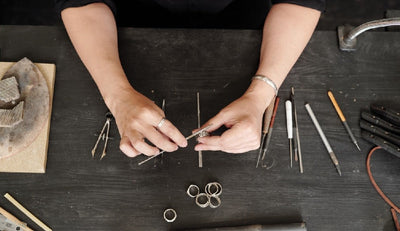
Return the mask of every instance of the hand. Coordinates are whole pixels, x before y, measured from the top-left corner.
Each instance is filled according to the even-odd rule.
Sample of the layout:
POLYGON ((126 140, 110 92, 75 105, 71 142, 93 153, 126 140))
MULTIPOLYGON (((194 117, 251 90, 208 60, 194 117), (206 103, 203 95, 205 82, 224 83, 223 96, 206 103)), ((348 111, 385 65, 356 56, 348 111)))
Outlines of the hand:
POLYGON ((203 150, 222 151, 230 153, 241 153, 253 150, 259 148, 260 143, 262 120, 265 109, 274 96, 272 89, 264 89, 267 88, 261 81, 253 81, 253 82, 245 94, 221 110, 218 114, 203 125, 202 128, 211 124, 213 124, 208 131, 211 132, 216 130, 223 125, 229 129, 220 136, 215 136, 199 137, 198 140, 199 144, 195 145, 195 151, 203 150))
POLYGON ((157 154, 161 151, 157 147, 168 152, 172 152, 178 149, 178 146, 183 147, 187 147, 187 142, 184 136, 179 131, 170 121, 166 120, 161 127, 156 127, 165 116, 164 112, 148 98, 132 89, 128 90, 122 90, 116 99, 110 104, 115 106, 110 108, 116 121, 121 138, 120 145, 120 150, 130 157, 135 157, 142 153, 148 156, 157 154), (146 139, 156 146, 155 147, 147 143, 145 140, 146 139))

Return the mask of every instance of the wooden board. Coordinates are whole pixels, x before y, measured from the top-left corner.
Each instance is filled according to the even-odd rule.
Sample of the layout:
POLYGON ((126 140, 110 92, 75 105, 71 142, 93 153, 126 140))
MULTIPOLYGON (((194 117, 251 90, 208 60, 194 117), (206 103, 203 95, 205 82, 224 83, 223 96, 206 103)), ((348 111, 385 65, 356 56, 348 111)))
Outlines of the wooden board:
MULTIPOLYGON (((48 85, 50 97, 50 113, 47 122, 39 135, 32 144, 27 147, 26 149, 7 158, 0 159, 0 172, 8 172, 31 173, 45 173, 46 168, 47 156, 48 142, 50 127, 53 94, 54 90, 55 72, 55 64, 39 63, 35 63, 39 69, 42 73, 46 80, 48 85)), ((11 62, 0 62, 0 76, 4 75, 4 73, 15 63, 11 62)))

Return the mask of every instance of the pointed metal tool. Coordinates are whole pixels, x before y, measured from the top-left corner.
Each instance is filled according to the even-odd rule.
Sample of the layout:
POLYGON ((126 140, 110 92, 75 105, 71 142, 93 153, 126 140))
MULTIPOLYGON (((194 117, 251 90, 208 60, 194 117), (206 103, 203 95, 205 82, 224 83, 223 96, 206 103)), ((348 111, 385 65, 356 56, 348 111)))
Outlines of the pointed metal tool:
POLYGON ((344 115, 331 91, 328 91, 328 95, 339 117, 347 132, 350 137, 350 138, 353 143, 357 148, 360 152, 361 150, 348 124, 347 123, 346 119, 344 115))
POLYGON ((312 110, 310 105, 308 104, 309 103, 305 104, 306 109, 316 128, 327 150, 329 154, 331 159, 337 170, 339 175, 341 176, 341 172, 340 168, 339 163, 336 156, 331 147, 322 129, 321 128, 319 123, 312 110))
POLYGON ((94 158, 95 153, 100 140, 101 138, 105 139, 105 142, 100 159, 101 160, 105 157, 106 153, 106 150, 108 142, 109 136, 110 124, 113 117, 111 113, 107 111, 106 116, 106 121, 102 129, 94 146, 91 152, 92 154, 92 158, 94 158))
MULTIPOLYGON (((201 129, 198 131, 186 137, 185 139, 188 140, 206 131, 213 125, 211 124, 207 126, 202 129, 201 129)), ((160 151, 159 153, 148 158, 138 163, 139 166, 156 157, 165 152, 166 151, 160 151)))
POLYGON ((295 151, 297 154, 299 162, 299 165, 300 173, 303 173, 303 165, 301 148, 300 139, 299 128, 298 121, 297 112, 294 94, 294 87, 292 87, 291 90, 291 96, 293 111, 294 120, 295 136, 296 136, 295 143, 295 151))
POLYGON ((274 97, 270 104, 266 109, 264 114, 263 123, 261 142, 259 150, 258 157, 256 165, 256 169, 258 167, 261 157, 263 151, 266 138, 269 131, 271 121, 274 107, 276 97, 274 97))
POLYGON ((270 123, 267 136, 265 145, 263 149, 263 152, 261 160, 264 160, 266 155, 266 153, 269 147, 270 142, 272 135, 273 127, 277 110, 279 103, 280 98, 278 97, 276 97, 274 104, 273 112, 270 123))
POLYGON ((292 104, 290 100, 286 100, 285 104, 286 110, 286 117, 287 131, 289 142, 290 163, 290 168, 294 167, 293 166, 293 127, 292 108, 292 104))

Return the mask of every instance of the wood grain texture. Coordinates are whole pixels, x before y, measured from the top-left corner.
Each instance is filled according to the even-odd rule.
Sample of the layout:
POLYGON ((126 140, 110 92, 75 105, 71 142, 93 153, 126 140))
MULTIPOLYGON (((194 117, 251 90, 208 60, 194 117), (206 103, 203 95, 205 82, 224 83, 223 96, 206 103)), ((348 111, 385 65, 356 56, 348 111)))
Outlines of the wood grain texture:
MULTIPOLYGON (((197 152, 193 150, 194 140, 189 142, 189 147, 164 155, 163 163, 158 159, 142 166, 136 164, 146 157, 128 158, 119 151, 119 136, 115 123, 111 124, 111 134, 115 139, 109 142, 107 156, 101 161, 91 159, 90 151, 104 122, 107 109, 92 79, 76 54, 63 28, 36 26, 0 26, 1 61, 14 61, 27 55, 37 62, 53 63, 57 64, 57 80, 55 86, 46 175, 28 175, 0 174, 0 193, 11 192, 38 217, 55 230, 174 230, 216 226, 305 222, 309 231, 363 230, 370 231, 393 231, 394 227, 388 207, 373 189, 366 174, 365 157, 372 145, 360 139, 358 123, 360 111, 367 110, 371 102, 382 102, 391 107, 398 107, 400 100, 400 52, 400 32, 368 32, 359 37, 359 50, 350 54, 339 51, 335 32, 321 31, 315 32, 306 49, 280 89, 281 102, 278 108, 268 158, 274 161, 271 169, 255 168, 258 151, 235 155, 219 152, 203 152, 204 168, 197 168, 197 152), (304 174, 300 174, 297 166, 289 168, 288 146, 285 124, 284 100, 290 97, 290 86, 295 86, 298 117, 303 156, 304 174), (201 209, 185 194, 187 186, 193 183, 203 186, 210 181, 218 181, 223 185, 222 204, 218 209, 201 209), (304 107, 305 101, 310 103, 341 164, 343 176, 339 177, 304 107), (358 151, 351 142, 326 94, 331 89, 363 151, 358 151), (178 219, 172 224, 167 224, 162 217, 163 211, 171 206, 178 212, 178 219)), ((159 105, 166 98, 166 116, 186 135, 197 127, 196 112, 196 91, 201 93, 202 120, 207 120, 245 91, 257 67, 261 37, 261 31, 243 30, 204 30, 119 28, 120 53, 123 65, 133 86, 159 105)), ((400 160, 382 151, 373 156, 372 171, 377 182, 393 201, 400 202, 400 160)), ((20 213, 8 204, 0 202, 3 207, 18 217, 20 213)))

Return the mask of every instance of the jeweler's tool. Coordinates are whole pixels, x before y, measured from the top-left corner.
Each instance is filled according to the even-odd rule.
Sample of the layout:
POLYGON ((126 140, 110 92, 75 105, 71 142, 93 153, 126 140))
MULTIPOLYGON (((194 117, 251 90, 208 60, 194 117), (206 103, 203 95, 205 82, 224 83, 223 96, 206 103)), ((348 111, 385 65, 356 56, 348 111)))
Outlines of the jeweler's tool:
POLYGON ((273 112, 275 100, 276 97, 274 97, 270 104, 266 109, 264 113, 263 124, 262 133, 261 142, 259 150, 258 157, 256 165, 256 169, 258 167, 259 163, 262 153, 264 146, 265 141, 267 134, 269 131, 269 126, 271 122, 273 112))
POLYGON ((287 130, 289 142, 289 146, 290 162, 290 166, 292 169, 293 163, 293 151, 292 153, 293 145, 293 127, 292 108, 292 104, 290 100, 286 100, 285 104, 286 110, 286 118, 287 130))
POLYGON ((272 117, 270 122, 267 136, 263 150, 263 152, 261 160, 264 160, 266 155, 272 135, 273 127, 277 110, 279 103, 280 98, 278 97, 275 98, 275 99, 273 112, 272 117))
MULTIPOLYGON (((198 128, 202 127, 201 126, 200 113, 200 99, 199 92, 197 92, 197 110, 198 128)), ((203 167, 203 163, 202 152, 201 150, 199 151, 198 152, 198 162, 199 168, 202 168, 203 167)))
POLYGON ((102 153, 100 159, 101 160, 105 157, 106 153, 106 150, 109 137, 110 124, 113 117, 111 113, 107 111, 106 116, 106 121, 99 135, 94 147, 93 148, 91 152, 92 153, 92 157, 93 159, 99 142, 101 138, 105 139, 105 141, 102 153), (105 137, 104 135, 105 133, 105 137))
MULTIPOLYGON (((163 98, 161 108, 165 115, 165 112, 166 100, 164 99, 163 98)), ((164 154, 161 154, 161 163, 162 165, 163 161, 164 154)))
MULTIPOLYGON (((198 131, 186 137, 186 140, 188 140, 202 133, 208 129, 213 125, 211 124, 198 131)), ((138 165, 141 165, 154 158, 165 152, 166 151, 160 151, 159 153, 148 158, 138 163, 138 165)))
POLYGON ((352 141, 359 151, 361 151, 356 139, 355 138, 346 120, 345 116, 344 116, 342 111, 339 106, 331 91, 328 91, 328 95, 339 117, 346 130, 352 141))
POLYGON ((316 128, 327 150, 333 163, 335 166, 340 176, 341 176, 341 172, 338 160, 337 160, 336 156, 333 151, 323 131, 321 128, 319 123, 312 110, 310 105, 308 103, 306 104, 305 105, 306 109, 316 128))
POLYGON ((291 90, 291 96, 292 104, 294 115, 294 121, 295 133, 296 137, 295 142, 296 147, 295 148, 297 155, 298 156, 300 173, 303 173, 303 168, 302 157, 300 141, 299 129, 298 122, 296 106, 295 102, 294 91, 294 87, 292 87, 291 90))

